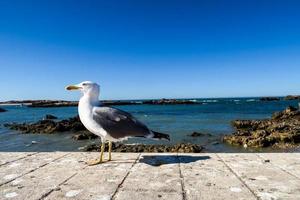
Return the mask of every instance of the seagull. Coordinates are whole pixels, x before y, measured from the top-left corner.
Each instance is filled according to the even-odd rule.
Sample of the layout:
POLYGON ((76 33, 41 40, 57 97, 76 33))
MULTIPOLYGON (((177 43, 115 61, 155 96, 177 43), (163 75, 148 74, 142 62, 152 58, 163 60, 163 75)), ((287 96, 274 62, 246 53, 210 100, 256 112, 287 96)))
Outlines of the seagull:
POLYGON ((80 90, 83 94, 79 102, 78 107, 79 117, 84 126, 91 132, 101 138, 101 145, 100 158, 95 160, 88 161, 87 164, 90 165, 94 165, 99 164, 103 162, 103 156, 105 147, 105 143, 108 141, 109 148, 108 150, 109 156, 108 161, 112 160, 111 154, 112 146, 112 142, 125 140, 131 137, 140 137, 156 139, 165 139, 170 141, 170 136, 167 134, 157 132, 150 129, 144 124, 138 120, 129 113, 113 107, 102 106, 99 100, 100 88, 98 84, 90 81, 85 81, 75 85, 70 85, 66 87, 66 90, 80 90))

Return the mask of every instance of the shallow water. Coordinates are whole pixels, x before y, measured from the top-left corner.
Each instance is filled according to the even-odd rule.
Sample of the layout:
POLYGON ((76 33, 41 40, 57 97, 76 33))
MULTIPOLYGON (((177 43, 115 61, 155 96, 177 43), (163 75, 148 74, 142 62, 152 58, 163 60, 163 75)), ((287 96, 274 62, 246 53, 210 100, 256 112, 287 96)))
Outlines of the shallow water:
MULTIPOLYGON (((263 102, 258 100, 258 98, 228 98, 224 99, 194 99, 205 104, 197 105, 137 105, 115 106, 131 113, 153 130, 169 133, 171 137, 171 143, 187 142, 200 144, 206 146, 207 151, 222 152, 261 151, 258 149, 245 149, 238 147, 232 147, 219 142, 221 135, 233 133, 233 129, 230 124, 231 121, 237 119, 258 119, 269 118, 273 112, 282 110, 288 106, 297 106, 298 101, 277 101, 263 102), (187 135, 195 131, 212 134, 212 137, 200 137, 194 138, 187 135)), ((75 141, 71 138, 72 134, 68 133, 60 133, 48 135, 42 134, 20 134, 16 132, 8 130, 0 125, 0 151, 53 151, 57 150, 70 151, 78 151, 79 148, 89 143, 99 142, 98 140, 90 141, 75 141)), ((0 113, 0 124, 15 122, 34 122, 43 118, 47 114, 51 114, 63 119, 71 117, 77 114, 77 107, 45 108, 32 108, 16 106, 4 106, 9 112, 0 113)), ((140 139, 129 139, 126 143, 169 144, 170 142, 140 139)), ((268 149, 263 151, 269 151, 268 149)))

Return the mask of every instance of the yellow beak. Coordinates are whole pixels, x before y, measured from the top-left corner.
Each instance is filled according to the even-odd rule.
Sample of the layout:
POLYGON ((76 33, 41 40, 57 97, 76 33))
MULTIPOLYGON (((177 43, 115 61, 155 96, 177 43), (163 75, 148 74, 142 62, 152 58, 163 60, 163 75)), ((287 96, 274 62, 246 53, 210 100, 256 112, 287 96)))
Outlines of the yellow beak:
POLYGON ((82 88, 76 85, 70 85, 68 86, 64 89, 69 90, 77 90, 82 88))

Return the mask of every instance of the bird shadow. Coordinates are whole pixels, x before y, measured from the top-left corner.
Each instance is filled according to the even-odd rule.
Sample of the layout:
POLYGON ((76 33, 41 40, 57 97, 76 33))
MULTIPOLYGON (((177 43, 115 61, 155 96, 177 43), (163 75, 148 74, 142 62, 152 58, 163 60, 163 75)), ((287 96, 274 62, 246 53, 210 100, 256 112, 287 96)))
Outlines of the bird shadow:
POLYGON ((144 163, 153 166, 158 166, 171 164, 186 163, 190 163, 202 160, 205 160, 210 159, 210 156, 198 156, 180 155, 143 155, 139 161, 140 163, 144 163))

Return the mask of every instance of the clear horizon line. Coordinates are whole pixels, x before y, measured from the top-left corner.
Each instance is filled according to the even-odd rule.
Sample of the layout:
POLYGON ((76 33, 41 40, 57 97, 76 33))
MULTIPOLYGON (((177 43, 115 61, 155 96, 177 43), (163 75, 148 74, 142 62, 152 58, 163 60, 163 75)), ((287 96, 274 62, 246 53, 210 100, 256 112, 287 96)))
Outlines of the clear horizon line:
MULTIPOLYGON (((189 97, 171 98, 164 97, 156 98, 143 98, 131 99, 133 98, 126 99, 120 98, 122 99, 98 99, 101 101, 116 101, 120 100, 122 101, 129 100, 127 101, 138 100, 144 100, 163 99, 216 99, 229 98, 227 99, 236 98, 253 98, 272 97, 278 97, 280 98, 288 96, 299 96, 297 95, 266 95, 262 96, 244 96, 220 97, 189 97)), ((79 99, 75 100, 56 99, 13 99, 9 100, 4 100, 0 101, 0 102, 19 101, 57 101, 79 101, 79 99)))

